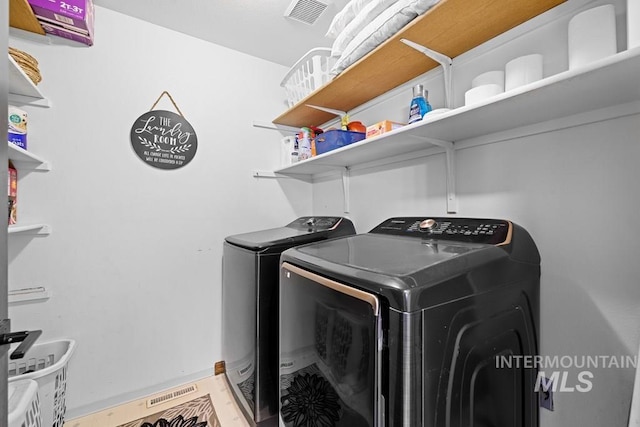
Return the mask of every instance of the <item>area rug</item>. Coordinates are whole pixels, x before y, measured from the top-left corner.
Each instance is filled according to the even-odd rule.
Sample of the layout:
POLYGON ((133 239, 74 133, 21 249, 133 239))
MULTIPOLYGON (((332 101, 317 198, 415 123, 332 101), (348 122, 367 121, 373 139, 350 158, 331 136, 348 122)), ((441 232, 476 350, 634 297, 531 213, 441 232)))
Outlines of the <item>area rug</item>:
POLYGON ((176 406, 145 417, 117 426, 120 427, 220 427, 221 425, 209 394, 207 394, 176 406))

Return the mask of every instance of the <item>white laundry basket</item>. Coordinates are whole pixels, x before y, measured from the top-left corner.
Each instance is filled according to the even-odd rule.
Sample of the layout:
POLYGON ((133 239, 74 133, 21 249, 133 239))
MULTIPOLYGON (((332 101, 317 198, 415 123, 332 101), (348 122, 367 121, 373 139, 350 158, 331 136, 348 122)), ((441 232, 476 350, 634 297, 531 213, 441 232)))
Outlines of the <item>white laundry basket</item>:
POLYGON ((28 379, 19 379, 21 380, 9 382, 8 393, 8 427, 42 427, 41 420, 41 410, 38 391, 38 385, 36 381, 28 379))
POLYGON ((326 83, 330 80, 330 71, 334 63, 336 58, 331 57, 331 48, 315 48, 308 52, 294 64, 281 82, 281 86, 284 87, 286 93, 288 106, 292 107, 301 100, 326 83))
POLYGON ((31 379, 37 382, 39 390, 40 408, 42 423, 42 427, 63 427, 66 408, 65 399, 68 362, 75 349, 75 340, 65 339, 46 343, 35 344, 28 350, 23 358, 9 361, 8 368, 9 382, 31 379))

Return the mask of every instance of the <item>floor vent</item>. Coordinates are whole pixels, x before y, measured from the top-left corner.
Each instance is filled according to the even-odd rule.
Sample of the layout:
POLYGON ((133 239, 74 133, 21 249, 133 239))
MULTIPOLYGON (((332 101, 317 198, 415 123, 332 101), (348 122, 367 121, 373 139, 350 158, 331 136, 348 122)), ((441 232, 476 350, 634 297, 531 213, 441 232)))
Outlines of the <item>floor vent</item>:
POLYGON ((197 391, 197 387, 195 384, 193 384, 159 395, 147 399, 146 404, 147 408, 151 408, 181 397, 195 392, 197 391))
POLYGON ((316 0, 293 0, 285 12, 284 16, 291 18, 310 25, 314 24, 322 13, 328 6, 326 3, 316 0))

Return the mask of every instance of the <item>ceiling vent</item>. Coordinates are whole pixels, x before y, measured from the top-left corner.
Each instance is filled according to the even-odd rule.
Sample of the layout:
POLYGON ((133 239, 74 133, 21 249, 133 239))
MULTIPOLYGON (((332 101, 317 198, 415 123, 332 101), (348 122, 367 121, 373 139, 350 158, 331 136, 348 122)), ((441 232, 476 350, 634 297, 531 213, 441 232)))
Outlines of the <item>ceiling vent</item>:
POLYGON ((327 3, 316 0, 293 0, 285 12, 284 16, 310 25, 314 24, 322 13, 327 7, 327 3))

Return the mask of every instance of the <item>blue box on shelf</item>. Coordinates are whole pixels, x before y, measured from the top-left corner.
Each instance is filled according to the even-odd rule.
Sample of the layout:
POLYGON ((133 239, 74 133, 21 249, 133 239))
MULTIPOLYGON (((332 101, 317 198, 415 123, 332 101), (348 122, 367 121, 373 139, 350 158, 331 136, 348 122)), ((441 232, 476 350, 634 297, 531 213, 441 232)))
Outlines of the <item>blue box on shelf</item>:
POLYGON ((351 144, 365 139, 367 133, 341 130, 328 130, 315 137, 316 154, 319 155, 351 144))

